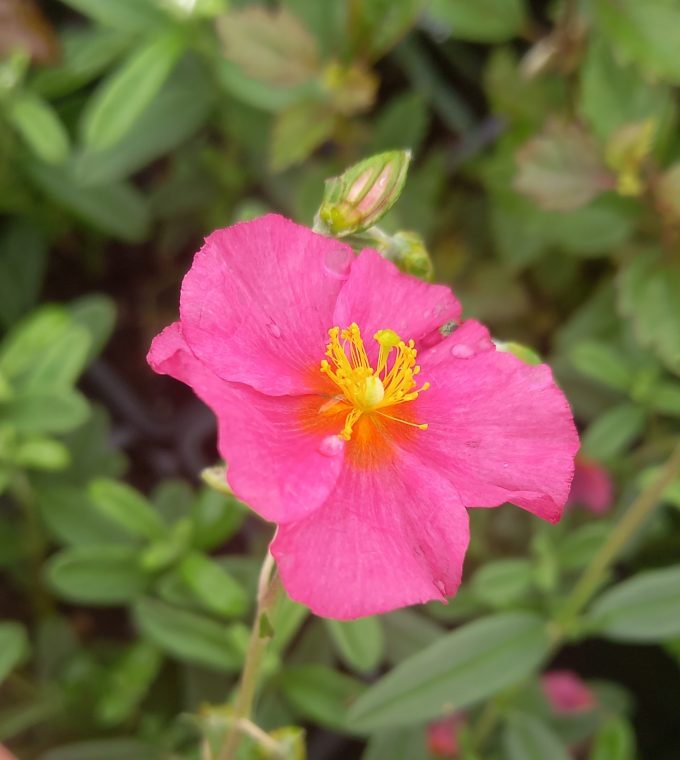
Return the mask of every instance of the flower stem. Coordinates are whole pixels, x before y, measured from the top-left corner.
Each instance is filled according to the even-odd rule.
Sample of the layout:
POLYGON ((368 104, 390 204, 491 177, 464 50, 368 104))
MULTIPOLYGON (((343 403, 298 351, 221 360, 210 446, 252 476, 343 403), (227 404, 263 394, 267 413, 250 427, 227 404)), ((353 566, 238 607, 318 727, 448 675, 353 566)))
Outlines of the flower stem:
POLYGON ((655 480, 641 492, 610 534, 608 539, 583 573, 570 594, 560 615, 560 622, 567 627, 588 603, 601 585, 609 568, 634 534, 656 506, 664 490, 680 473, 680 442, 674 449, 655 480))
POLYGON ((231 721, 231 725, 218 760, 234 760, 243 734, 242 726, 250 720, 261 663, 270 635, 267 631, 269 626, 262 626, 263 616, 270 612, 277 600, 281 587, 278 577, 272 574, 274 567, 274 561, 269 549, 267 551, 258 580, 257 607, 246 653, 245 660, 231 721))

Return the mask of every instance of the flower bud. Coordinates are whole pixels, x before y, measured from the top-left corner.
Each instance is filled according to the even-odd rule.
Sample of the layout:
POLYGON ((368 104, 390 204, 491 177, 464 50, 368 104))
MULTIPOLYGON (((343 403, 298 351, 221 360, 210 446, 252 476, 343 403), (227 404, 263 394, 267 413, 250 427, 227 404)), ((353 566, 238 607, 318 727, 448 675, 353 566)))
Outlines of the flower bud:
POLYGON ((404 185, 411 156, 410 151, 391 151, 373 156, 351 167, 341 175, 327 180, 322 203, 317 216, 329 234, 340 237, 363 231, 374 225, 389 211, 401 194, 404 185))
POLYGON ((609 141, 606 148, 606 164, 617 173, 617 192, 624 196, 638 196, 644 191, 644 184, 641 175, 642 165, 651 153, 655 129, 654 120, 648 119, 641 122, 627 125, 618 130, 609 141))

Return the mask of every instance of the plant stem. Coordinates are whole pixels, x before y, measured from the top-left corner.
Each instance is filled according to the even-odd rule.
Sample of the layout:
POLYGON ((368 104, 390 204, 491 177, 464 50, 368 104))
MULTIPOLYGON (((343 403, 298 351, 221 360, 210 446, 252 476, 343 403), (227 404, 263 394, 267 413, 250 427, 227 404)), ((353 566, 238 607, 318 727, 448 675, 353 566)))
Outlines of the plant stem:
POLYGON ((567 600, 559 618, 561 623, 568 626, 588 603, 601 585, 609 568, 625 546, 655 507, 664 490, 680 473, 680 442, 672 452, 658 476, 648 487, 641 492, 615 527, 606 542, 584 571, 567 600))
POLYGON ((274 567, 274 560, 268 549, 261 569, 258 583, 257 608, 251 632, 233 714, 230 718, 232 722, 218 760, 234 760, 242 735, 244 722, 249 721, 253 705, 259 672, 265 650, 270 637, 261 625, 262 617, 272 609, 277 600, 281 586, 278 577, 272 574, 274 567))

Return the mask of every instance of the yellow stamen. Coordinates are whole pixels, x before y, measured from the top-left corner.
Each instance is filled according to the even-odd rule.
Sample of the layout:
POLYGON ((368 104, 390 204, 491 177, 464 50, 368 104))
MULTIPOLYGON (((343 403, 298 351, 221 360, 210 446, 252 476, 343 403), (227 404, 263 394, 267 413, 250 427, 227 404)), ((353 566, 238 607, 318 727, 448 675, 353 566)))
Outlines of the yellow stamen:
POLYGON ((429 388, 429 382, 417 387, 414 377, 420 372, 420 367, 415 364, 416 353, 413 339, 405 343, 394 330, 387 329, 376 332, 374 338, 380 346, 376 369, 371 368, 358 325, 354 323, 342 331, 336 326, 329 330, 330 341, 327 346, 326 358, 321 363, 321 372, 327 375, 343 394, 331 399, 321 407, 321 413, 328 412, 339 404, 349 408, 340 437, 350 441, 353 426, 363 414, 376 413, 383 417, 423 430, 427 429, 427 424, 418 424, 391 415, 379 410, 414 400, 419 393, 429 388), (390 368, 387 362, 394 351, 394 358, 390 368))

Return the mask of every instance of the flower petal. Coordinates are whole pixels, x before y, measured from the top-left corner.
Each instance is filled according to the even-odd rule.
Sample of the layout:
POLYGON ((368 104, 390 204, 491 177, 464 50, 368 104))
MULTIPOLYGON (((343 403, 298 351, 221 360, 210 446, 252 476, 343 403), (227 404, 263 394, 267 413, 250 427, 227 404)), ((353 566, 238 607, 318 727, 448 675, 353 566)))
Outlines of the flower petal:
POLYGON ((319 235, 278 215, 272 214, 211 233, 196 257, 182 284, 180 307, 183 334, 193 353, 222 379, 244 383, 271 395, 305 393, 313 389, 319 364, 323 357, 337 297, 343 283, 342 263, 349 270, 352 254, 349 246, 319 235))
POLYGON ((418 363, 431 367, 446 361, 450 360, 451 356, 458 359, 464 359, 469 358, 479 353, 489 351, 495 351, 495 346, 486 327, 475 320, 465 320, 451 334, 445 337, 440 334, 438 340, 433 336, 425 340, 418 355, 418 363))
POLYGON ((528 366, 509 353, 485 351, 464 359, 457 359, 450 353, 446 361, 431 365, 423 355, 421 378, 432 385, 413 402, 418 422, 429 424, 428 430, 422 432, 414 443, 423 462, 444 472, 455 485, 465 506, 492 507, 509 501, 552 522, 558 522, 569 493, 579 441, 568 402, 553 380, 551 371, 546 365, 528 366))
POLYGON ((281 523, 306 517, 324 502, 337 480, 343 464, 344 452, 339 438, 337 447, 327 445, 324 433, 309 429, 306 423, 310 416, 315 418, 319 403, 315 397, 286 397, 266 396, 245 385, 227 382, 219 378, 192 354, 183 338, 181 326, 178 322, 171 325, 155 338, 147 359, 156 372, 169 375, 187 384, 212 409, 218 420, 219 432, 218 449, 228 465, 229 484, 236 496, 267 520, 281 523))
POLYGON ((390 329, 395 331, 406 341, 413 338, 417 345, 420 339, 431 336, 446 322, 459 319, 461 309, 460 305, 448 287, 426 283, 413 276, 401 273, 395 265, 381 257, 375 250, 365 249, 353 263, 349 277, 338 298, 334 314, 334 324, 342 328, 355 321, 360 328, 370 358, 375 352, 375 345, 371 338, 379 329, 390 329))
POLYGON ((412 456, 400 451, 390 465, 364 470, 346 465, 327 502, 308 518, 279 527, 272 548, 284 586, 292 598, 308 606, 318 615, 339 619, 352 619, 434 599, 442 600, 454 594, 460 582, 464 557, 469 538, 467 513, 458 500, 455 488, 441 475, 423 466, 412 456))

